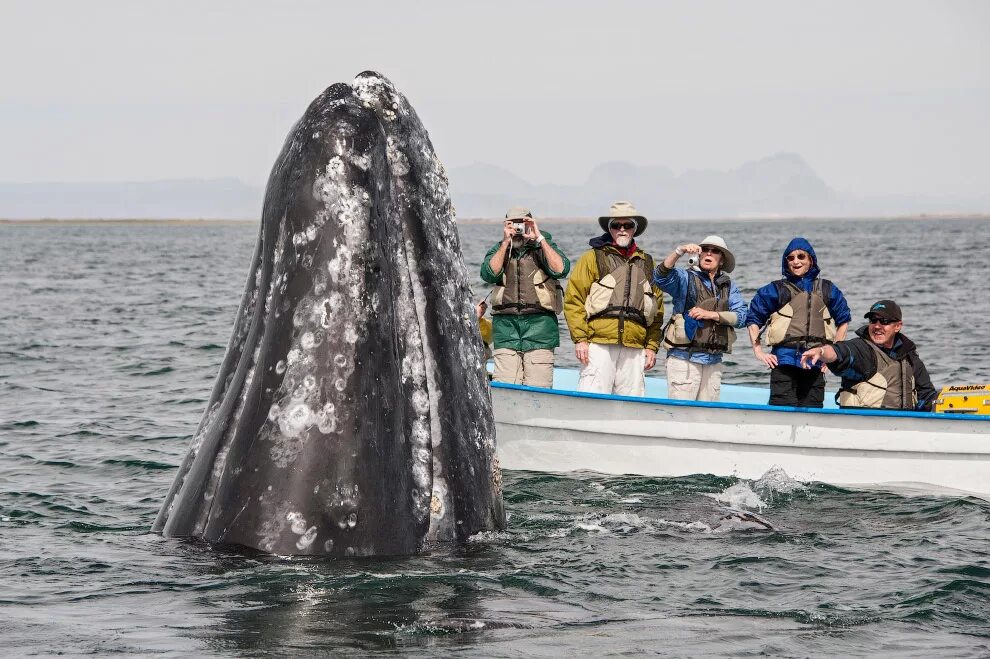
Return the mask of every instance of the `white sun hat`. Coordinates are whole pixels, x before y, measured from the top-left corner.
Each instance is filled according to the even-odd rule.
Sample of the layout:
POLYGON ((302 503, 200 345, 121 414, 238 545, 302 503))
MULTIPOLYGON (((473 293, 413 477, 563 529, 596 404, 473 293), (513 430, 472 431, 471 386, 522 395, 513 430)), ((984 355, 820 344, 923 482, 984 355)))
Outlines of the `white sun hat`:
POLYGON ((727 273, 732 272, 735 266, 735 258, 732 252, 730 251, 722 237, 715 235, 710 235, 698 244, 702 247, 708 246, 718 248, 723 254, 721 270, 727 273))
POLYGON ((610 206, 608 215, 599 217, 599 222, 603 231, 608 232, 610 221, 614 219, 631 219, 636 223, 636 227, 634 237, 637 237, 645 231, 648 223, 647 218, 639 213, 633 205, 627 201, 616 201, 610 206))

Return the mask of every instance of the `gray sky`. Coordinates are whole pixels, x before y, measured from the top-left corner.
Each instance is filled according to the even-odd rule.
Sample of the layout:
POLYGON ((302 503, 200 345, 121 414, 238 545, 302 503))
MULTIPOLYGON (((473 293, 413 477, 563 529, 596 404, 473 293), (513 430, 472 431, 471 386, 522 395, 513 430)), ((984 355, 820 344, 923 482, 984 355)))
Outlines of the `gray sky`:
POLYGON ((285 136, 312 98, 328 85, 372 68, 386 75, 411 99, 448 167, 479 161, 504 166, 534 183, 583 181, 592 166, 607 159, 666 165, 674 169, 727 169, 780 151, 798 152, 833 188, 850 193, 980 194, 990 189, 990 2, 620 2, 385 2, 69 2, 0 0, 0 154, 0 181, 105 181, 234 176, 253 183, 263 183, 285 136))

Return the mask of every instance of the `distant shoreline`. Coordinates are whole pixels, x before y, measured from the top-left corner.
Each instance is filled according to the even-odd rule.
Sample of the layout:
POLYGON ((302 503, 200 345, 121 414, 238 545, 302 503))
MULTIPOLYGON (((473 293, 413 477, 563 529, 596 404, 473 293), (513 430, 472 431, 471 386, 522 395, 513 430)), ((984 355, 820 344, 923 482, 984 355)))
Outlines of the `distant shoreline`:
POLYGON ((216 219, 115 219, 79 218, 4 219, 0 218, 0 225, 93 225, 97 224, 104 225, 108 224, 119 225, 243 225, 258 224, 260 220, 216 219))
MULTIPOLYGON (((950 214, 920 214, 885 216, 768 216, 734 217, 648 217, 649 223, 698 222, 736 222, 740 223, 828 221, 907 221, 944 220, 990 220, 990 213, 952 213, 950 214)), ((537 222, 554 224, 573 223, 596 223, 598 217, 576 218, 537 217, 537 222)), ((503 222, 503 218, 458 218, 458 223, 473 224, 498 224, 503 222)))
MULTIPOLYGON (((887 216, 792 216, 788 217, 778 216, 730 218, 684 218, 654 217, 648 219, 654 223, 691 222, 728 222, 751 223, 763 222, 864 221, 915 221, 938 220, 961 220, 984 221, 990 220, 990 213, 967 213, 923 214, 887 216)), ((255 225, 260 222, 256 219, 171 219, 167 218, 153 219, 48 218, 30 219, 0 219, 0 225, 61 226, 82 225, 255 225)), ((537 217, 538 222, 550 224, 586 223, 594 224, 597 218, 591 217, 537 217)), ((459 224, 498 224, 505 221, 501 218, 472 218, 457 218, 459 224)))

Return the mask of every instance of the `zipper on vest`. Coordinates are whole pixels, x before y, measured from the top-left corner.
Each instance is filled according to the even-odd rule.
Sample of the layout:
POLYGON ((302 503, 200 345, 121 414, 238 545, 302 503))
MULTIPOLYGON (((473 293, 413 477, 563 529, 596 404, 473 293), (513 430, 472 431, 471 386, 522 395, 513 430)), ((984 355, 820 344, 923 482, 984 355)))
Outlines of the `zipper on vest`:
POLYGON ((517 315, 521 310, 521 306, 522 301, 521 296, 521 259, 521 255, 516 261, 516 292, 515 299, 517 306, 517 315))
MULTIPOLYGON (((709 340, 706 347, 709 352, 718 352, 719 344, 718 330, 719 322, 717 321, 706 321, 712 323, 709 340)), ((720 288, 716 282, 712 281, 713 293, 714 301, 713 310, 718 314, 719 304, 719 294, 720 288)))
POLYGON ((619 321, 619 344, 624 345, 622 341, 624 334, 624 322, 630 303, 631 283, 633 264, 632 257, 627 262, 627 274, 623 299, 623 305, 619 321))
POLYGON ((909 401, 908 397, 909 393, 906 386, 907 382, 906 372, 909 365, 906 357, 900 363, 900 371, 901 381, 900 385, 901 393, 901 409, 914 409, 913 405, 909 406, 909 401))

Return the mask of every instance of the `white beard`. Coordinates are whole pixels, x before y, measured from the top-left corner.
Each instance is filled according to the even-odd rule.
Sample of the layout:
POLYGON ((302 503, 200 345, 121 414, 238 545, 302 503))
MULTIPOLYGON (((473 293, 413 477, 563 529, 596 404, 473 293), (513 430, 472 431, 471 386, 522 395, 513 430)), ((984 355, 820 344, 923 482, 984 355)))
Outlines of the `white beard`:
POLYGON ((628 236, 624 237, 620 237, 616 238, 616 242, 617 246, 624 249, 630 245, 632 238, 628 236))
POLYGON ((512 241, 512 247, 517 249, 522 247, 525 241, 522 236, 513 236, 512 241))

